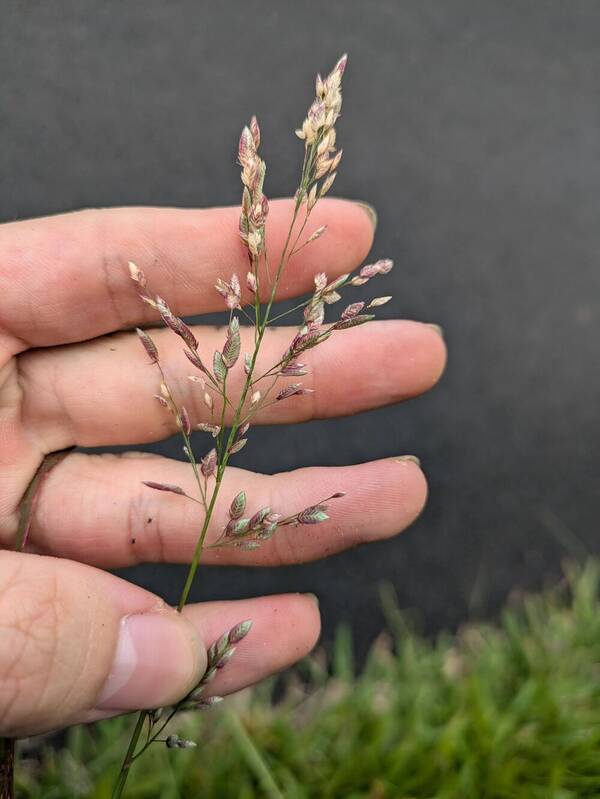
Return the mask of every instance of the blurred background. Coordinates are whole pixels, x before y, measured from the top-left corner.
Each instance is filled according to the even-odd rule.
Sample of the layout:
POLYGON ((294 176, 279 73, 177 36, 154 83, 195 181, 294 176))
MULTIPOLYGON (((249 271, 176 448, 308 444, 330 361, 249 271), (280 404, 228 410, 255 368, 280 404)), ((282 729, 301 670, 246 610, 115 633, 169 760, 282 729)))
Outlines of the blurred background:
MULTIPOLYGON (((600 5, 592 1, 482 2, 478 0, 247 2, 213 3, 185 0, 17 2, 3 2, 0 59, 0 219, 4 221, 84 207, 129 204, 200 206, 237 203, 240 192, 235 156, 240 126, 255 112, 262 123, 269 196, 284 195, 294 187, 302 150, 293 133, 312 97, 314 72, 328 70, 344 50, 350 54, 339 140, 346 154, 334 193, 371 202, 380 215, 373 257, 393 256, 398 267, 379 286, 396 299, 381 312, 442 324, 451 353, 447 373, 433 393, 409 403, 345 419, 264 431, 262 450, 250 446, 239 458, 240 465, 267 472, 314 464, 344 464, 404 453, 417 453, 430 480, 430 501, 421 519, 400 538, 301 567, 253 570, 223 568, 204 571, 194 597, 239 597, 279 591, 314 591, 321 599, 326 641, 340 620, 349 621, 362 651, 383 625, 378 588, 384 580, 394 585, 402 607, 415 609, 429 632, 495 613, 511 590, 538 587, 558 574, 564 556, 597 551, 600 373, 597 354, 600 329, 600 102, 600 5)), ((183 577, 183 568, 150 565, 127 571, 127 576, 174 600, 183 577)), ((153 448, 176 458, 180 445, 170 441, 153 448)))

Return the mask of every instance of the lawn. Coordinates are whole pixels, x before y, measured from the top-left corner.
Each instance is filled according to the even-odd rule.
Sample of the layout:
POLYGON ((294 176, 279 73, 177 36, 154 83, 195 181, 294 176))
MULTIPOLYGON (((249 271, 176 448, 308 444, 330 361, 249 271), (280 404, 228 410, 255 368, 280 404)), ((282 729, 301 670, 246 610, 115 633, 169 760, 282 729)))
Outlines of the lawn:
MULTIPOLYGON (((355 674, 349 631, 341 628, 330 662, 315 655, 288 677, 283 697, 273 702, 274 682, 180 722, 176 731, 198 742, 198 748, 176 752, 158 744, 132 768, 127 797, 238 799, 283 797, 294 799, 562 799, 600 796, 600 564, 591 560, 584 566, 568 568, 565 579, 553 590, 512 603, 494 625, 474 624, 430 642, 410 630, 388 591, 383 592, 389 630, 374 645, 365 666, 355 674), (249 747, 240 725, 249 732, 255 748, 249 747)), ((109 798, 116 762, 122 754, 132 717, 70 730, 60 746, 22 743, 17 783, 17 796, 50 799, 78 797, 109 798)))

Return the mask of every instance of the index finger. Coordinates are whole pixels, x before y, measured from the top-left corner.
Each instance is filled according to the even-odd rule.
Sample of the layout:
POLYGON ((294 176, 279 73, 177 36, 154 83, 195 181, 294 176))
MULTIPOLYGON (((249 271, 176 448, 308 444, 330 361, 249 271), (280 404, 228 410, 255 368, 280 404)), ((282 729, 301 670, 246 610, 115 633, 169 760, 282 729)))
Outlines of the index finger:
MULTIPOLYGON (((228 279, 234 271, 243 277, 248 269, 248 253, 238 237, 238 207, 197 210, 165 208, 122 208, 84 211, 0 225, 0 330, 12 337, 13 351, 85 340, 155 319, 157 314, 143 305, 131 284, 127 264, 133 260, 147 275, 152 292, 165 296, 174 312, 181 316, 223 309, 223 302, 213 287, 218 278, 228 279)), ((281 281, 278 300, 308 291, 315 273, 324 270, 332 277, 354 269, 366 256, 372 243, 373 223, 367 205, 338 199, 324 199, 314 208, 306 234, 325 224, 328 232, 292 258, 281 281)), ((271 262, 276 265, 292 218, 293 200, 272 201, 267 224, 267 243, 271 262)))

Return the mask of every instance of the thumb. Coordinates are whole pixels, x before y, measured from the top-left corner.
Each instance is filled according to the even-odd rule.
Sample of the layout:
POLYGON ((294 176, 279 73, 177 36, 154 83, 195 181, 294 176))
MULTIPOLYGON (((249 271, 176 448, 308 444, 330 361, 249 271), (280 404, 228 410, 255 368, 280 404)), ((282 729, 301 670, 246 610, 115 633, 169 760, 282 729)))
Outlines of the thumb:
POLYGON ((0 558, 0 735, 18 737, 30 735, 135 709, 159 707, 173 703, 187 693, 201 678, 206 666, 206 651, 200 636, 192 622, 169 607, 158 597, 115 576, 76 562, 28 554, 1 552, 0 558))

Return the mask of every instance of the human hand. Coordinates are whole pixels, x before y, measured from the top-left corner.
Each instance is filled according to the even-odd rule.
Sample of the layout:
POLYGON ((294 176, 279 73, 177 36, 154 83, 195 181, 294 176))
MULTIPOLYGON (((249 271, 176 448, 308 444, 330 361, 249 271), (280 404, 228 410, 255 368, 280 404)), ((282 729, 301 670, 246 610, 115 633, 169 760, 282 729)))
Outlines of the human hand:
MULTIPOLYGON (((132 260, 149 275, 153 290, 167 297, 174 312, 183 316, 222 309, 214 284, 219 276, 245 271, 247 257, 236 236, 238 209, 181 210, 144 208, 88 211, 2 225, 0 231, 0 541, 0 735, 23 736, 132 710, 168 705, 189 691, 205 670, 206 646, 240 619, 252 618, 254 625, 232 662, 211 682, 211 692, 227 695, 295 662, 309 651, 319 635, 319 613, 311 598, 293 594, 230 602, 210 602, 187 606, 181 616, 153 594, 102 570, 146 562, 189 562, 198 536, 197 512, 178 497, 149 491, 140 480, 176 483, 193 491, 188 465, 146 453, 114 455, 69 454, 46 475, 37 495, 25 552, 13 553, 21 498, 46 454, 76 445, 85 447, 149 443, 176 433, 172 418, 153 400, 157 379, 130 328, 156 321, 152 311, 141 304, 128 276, 127 261, 132 260)), ((245 488, 259 504, 298 510, 343 487, 348 495, 336 504, 333 518, 315 528, 285 529, 258 551, 206 550, 204 563, 266 565, 304 562, 402 531, 421 512, 426 496, 426 482, 416 462, 395 457, 350 467, 306 468, 270 477, 228 467, 221 496, 226 498, 245 488)), ((445 346, 433 326, 409 321, 378 321, 345 332, 343 336, 304 354, 315 393, 265 408, 255 421, 271 424, 350 414, 417 395, 433 386, 444 368, 445 346)), ((327 224, 329 233, 294 259, 281 285, 280 299, 309 291, 314 274, 325 267, 331 278, 351 270, 366 257, 374 233, 369 215, 358 203, 323 199, 313 213, 315 225, 327 224)), ((152 333, 170 370, 169 379, 196 423, 203 420, 202 396, 186 378, 190 369, 168 329, 152 333)), ((272 201, 267 226, 273 252, 282 247, 291 209, 290 201, 272 201)), ((273 328, 268 330, 261 355, 268 363, 288 345, 291 331, 273 328)), ((221 343, 222 331, 200 326, 195 334, 210 352, 221 343)), ((226 516, 227 498, 213 516, 217 520, 226 516)), ((216 523, 207 541, 219 535, 216 523)))

